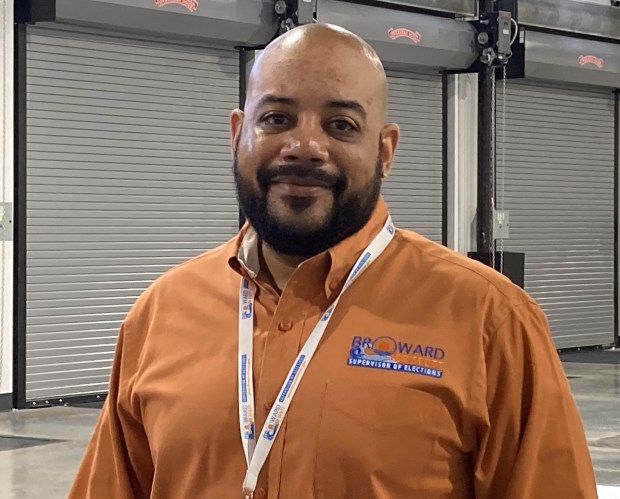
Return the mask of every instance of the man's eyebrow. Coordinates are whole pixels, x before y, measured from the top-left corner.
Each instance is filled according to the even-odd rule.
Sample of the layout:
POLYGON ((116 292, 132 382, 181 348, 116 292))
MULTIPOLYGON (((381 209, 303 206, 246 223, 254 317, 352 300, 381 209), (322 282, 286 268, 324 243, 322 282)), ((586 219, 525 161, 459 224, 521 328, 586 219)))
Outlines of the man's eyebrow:
POLYGON ((367 115, 365 108, 357 101, 353 100, 333 100, 326 103, 325 107, 333 109, 347 109, 356 112, 366 119, 367 115))
POLYGON ((279 96, 272 94, 266 94, 258 100, 256 107, 261 107, 270 104, 279 104, 284 105, 293 106, 297 104, 297 100, 289 97, 279 96))
MULTIPOLYGON (((331 109, 347 109, 357 113, 366 119, 367 115, 365 108, 357 101, 353 100, 332 100, 325 103, 324 107, 331 109)), ((256 107, 260 107, 271 104, 277 104, 290 106, 294 106, 299 104, 298 100, 290 97, 280 96, 272 94, 266 94, 258 100, 256 107)))

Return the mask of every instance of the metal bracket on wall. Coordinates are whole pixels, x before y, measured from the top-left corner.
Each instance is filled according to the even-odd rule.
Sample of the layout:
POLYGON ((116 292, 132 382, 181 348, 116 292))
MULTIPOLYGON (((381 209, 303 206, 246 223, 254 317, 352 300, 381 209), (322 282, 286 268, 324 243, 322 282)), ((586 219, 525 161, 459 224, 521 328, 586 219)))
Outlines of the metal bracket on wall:
POLYGON ((496 80, 504 77, 503 68, 507 68, 504 76, 509 79, 525 77, 525 31, 518 23, 518 0, 495 0, 493 7, 499 10, 489 11, 481 11, 482 5, 478 5, 479 12, 476 20, 469 21, 478 33, 476 38, 479 55, 468 69, 446 70, 446 74, 478 73, 485 68, 496 68, 496 80))
POLYGON ((0 203, 0 241, 13 241, 13 203, 0 203))
POLYGON ((479 61, 484 65, 496 67, 507 64, 512 54, 511 47, 516 38, 517 33, 512 34, 512 25, 513 19, 510 11, 496 11, 482 14, 478 23, 478 32, 477 40, 480 46, 481 55, 479 61))

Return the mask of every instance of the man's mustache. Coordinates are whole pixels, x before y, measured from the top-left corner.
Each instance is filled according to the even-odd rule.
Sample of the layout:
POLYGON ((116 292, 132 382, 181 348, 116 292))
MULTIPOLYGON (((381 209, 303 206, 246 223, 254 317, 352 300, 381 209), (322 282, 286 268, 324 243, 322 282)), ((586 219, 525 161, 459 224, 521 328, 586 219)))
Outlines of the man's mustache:
POLYGON ((285 164, 276 166, 261 167, 257 173, 257 180, 260 187, 265 193, 268 190, 269 186, 280 177, 296 177, 313 179, 321 183, 334 190, 336 194, 343 192, 346 186, 346 177, 342 174, 335 174, 327 172, 314 165, 294 164, 285 164))

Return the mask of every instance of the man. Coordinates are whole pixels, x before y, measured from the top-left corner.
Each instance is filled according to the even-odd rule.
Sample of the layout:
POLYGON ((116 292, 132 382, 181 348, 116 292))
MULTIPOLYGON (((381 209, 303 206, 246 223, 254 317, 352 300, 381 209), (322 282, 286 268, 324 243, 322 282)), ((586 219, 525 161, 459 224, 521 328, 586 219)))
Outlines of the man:
POLYGON ((580 420, 540 308, 521 290, 495 272, 411 232, 394 229, 379 193, 382 180, 389 172, 399 135, 398 126, 386 123, 386 75, 374 50, 356 36, 334 26, 312 25, 292 30, 268 46, 252 71, 245 111, 235 110, 230 117, 239 203, 249 222, 235 239, 166 273, 141 296, 125 320, 119 338, 108 398, 69 498, 76 499, 326 498, 435 499, 557 499, 596 498, 593 471, 580 420))

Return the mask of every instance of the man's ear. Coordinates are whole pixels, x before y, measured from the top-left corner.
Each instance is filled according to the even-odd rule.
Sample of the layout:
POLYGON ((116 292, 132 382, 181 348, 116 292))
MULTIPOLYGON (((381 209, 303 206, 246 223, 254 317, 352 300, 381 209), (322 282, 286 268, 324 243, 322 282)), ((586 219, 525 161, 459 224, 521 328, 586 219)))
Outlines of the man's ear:
POLYGON ((241 132, 244 119, 244 113, 241 109, 236 109, 232 111, 230 118, 231 142, 231 146, 234 154, 236 154, 236 149, 238 144, 239 136, 241 132))
POLYGON ((383 173, 383 177, 388 177, 393 161, 400 134, 399 125, 392 123, 385 125, 381 133, 380 152, 380 159, 383 173))

